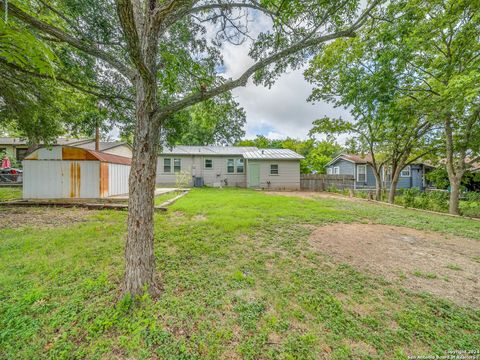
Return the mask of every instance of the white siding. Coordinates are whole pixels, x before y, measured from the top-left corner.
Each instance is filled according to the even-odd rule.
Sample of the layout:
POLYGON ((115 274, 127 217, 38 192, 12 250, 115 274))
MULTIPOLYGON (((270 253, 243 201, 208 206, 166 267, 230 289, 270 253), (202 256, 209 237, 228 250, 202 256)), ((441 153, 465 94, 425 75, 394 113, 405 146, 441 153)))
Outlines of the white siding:
POLYGON ((130 165, 114 164, 108 163, 108 196, 111 196, 128 194, 129 188, 129 183, 130 165))
POLYGON ((264 189, 279 190, 300 190, 300 164, 299 160, 248 160, 251 162, 260 163, 260 188, 264 189), (270 175, 270 165, 274 164, 278 165, 278 175, 270 175))
POLYGON ((24 168, 23 181, 23 197, 26 199, 36 199, 71 198, 73 193, 78 198, 99 198, 99 181, 100 163, 97 161, 62 161, 40 160, 25 160, 23 163, 24 168), (80 167, 80 179, 79 184, 71 178, 71 165, 80 167), (79 189, 79 193, 70 187, 76 184, 79 189))
POLYGON ((126 145, 123 145, 119 146, 109 149, 102 151, 105 153, 121 156, 125 157, 132 158, 132 150, 126 145))
MULTIPOLYGON (((160 185, 167 186, 175 186, 176 182, 176 176, 174 172, 173 158, 181 159, 181 171, 186 171, 192 174, 195 169, 193 165, 194 161, 193 156, 180 156, 172 155, 170 156, 162 156, 158 157, 157 162, 157 168, 156 183, 160 185), (164 171, 164 158, 171 158, 171 173, 165 173, 164 171)), ((192 180, 187 186, 192 186, 192 180)))
MULTIPOLYGON (((222 156, 214 155, 210 156, 196 155, 178 156, 180 155, 173 155, 163 156, 165 155, 158 157, 157 166, 157 173, 156 180, 157 184, 167 186, 174 186, 176 182, 176 176, 173 172, 173 158, 180 158, 182 162, 182 171, 186 171, 190 173, 191 176, 202 177, 205 185, 214 187, 215 186, 225 186, 225 180, 228 187, 229 186, 246 187, 246 171, 245 160, 244 163, 244 173, 235 173, 231 174, 227 173, 227 159, 241 159, 242 157, 237 155, 233 156, 222 156), (168 158, 172 159, 172 173, 164 173, 164 159, 168 158), (213 163, 213 167, 210 169, 205 169, 205 159, 211 159, 213 163)), ((188 185, 192 187, 193 183, 192 179, 188 185)))

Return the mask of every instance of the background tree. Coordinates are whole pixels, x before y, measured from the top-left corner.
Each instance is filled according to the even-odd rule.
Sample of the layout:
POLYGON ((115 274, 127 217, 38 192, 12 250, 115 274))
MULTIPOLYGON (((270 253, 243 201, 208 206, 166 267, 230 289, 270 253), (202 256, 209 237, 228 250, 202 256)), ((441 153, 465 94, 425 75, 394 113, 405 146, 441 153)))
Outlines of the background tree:
MULTIPOLYGON (((133 95, 135 116, 133 154, 129 184, 130 188, 124 292, 135 295, 147 290, 156 294, 153 216, 157 156, 161 143, 161 132, 178 113, 191 106, 247 84, 248 79, 253 76, 256 83, 271 85, 278 76, 289 67, 297 68, 305 63, 308 56, 320 50, 323 43, 340 37, 351 36, 363 25, 373 4, 362 15, 358 14, 358 1, 330 1, 324 0, 289 2, 272 0, 236 2, 232 1, 160 0, 143 1, 133 0, 100 1, 86 0, 80 2, 58 1, 50 4, 44 0, 9 1, 9 15, 38 34, 82 54, 91 61, 87 69, 95 73, 97 82, 103 93, 112 96, 125 89, 126 95, 133 95), (258 34, 252 42, 249 54, 254 62, 236 79, 225 79, 220 72, 222 42, 239 43, 247 39, 248 15, 257 15, 271 18, 271 28, 258 34), (217 33, 214 42, 209 41, 206 24, 217 33), (117 90, 105 92, 105 86, 117 90)), ((5 0, 0 2, 4 9, 5 0)))
POLYGON ((369 40, 375 43, 379 41, 389 47, 387 53, 402 67, 402 71, 395 71, 398 82, 398 89, 404 96, 414 100, 417 108, 429 122, 441 125, 443 129, 443 145, 450 185, 449 213, 458 214, 460 184, 463 176, 471 163, 478 159, 480 152, 480 120, 479 116, 480 92, 478 85, 480 73, 480 1, 476 0, 471 1, 437 0, 427 2, 419 0, 402 0, 393 2, 377 15, 382 21, 370 34, 369 40))
POLYGON ((289 149, 295 151, 306 158, 300 161, 300 172, 308 174, 313 172, 318 173, 325 173, 325 165, 341 152, 342 147, 330 138, 323 140, 317 140, 311 137, 306 140, 293 139, 288 137, 285 139, 270 139, 262 135, 257 135, 256 138, 249 140, 241 140, 236 143, 237 146, 249 146, 261 148, 268 148, 289 149))
POLYGON ((171 145, 230 145, 238 141, 245 135, 244 126, 246 122, 246 116, 245 112, 233 98, 229 91, 216 98, 205 101, 195 105, 175 115, 174 119, 170 120, 165 130, 166 136, 165 143, 171 145))

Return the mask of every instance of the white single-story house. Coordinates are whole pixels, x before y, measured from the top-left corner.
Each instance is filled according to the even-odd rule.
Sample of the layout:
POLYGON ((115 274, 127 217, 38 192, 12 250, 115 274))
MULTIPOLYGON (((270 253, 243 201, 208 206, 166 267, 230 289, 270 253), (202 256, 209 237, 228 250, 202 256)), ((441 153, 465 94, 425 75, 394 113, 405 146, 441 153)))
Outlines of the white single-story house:
POLYGON ((128 184, 131 162, 131 158, 70 146, 63 145, 46 148, 39 148, 27 155, 23 161, 23 199, 86 199, 103 198, 118 195, 128 194, 128 184))
POLYGON ((174 186, 181 173, 188 179, 188 186, 206 186, 219 187, 228 186, 278 190, 300 190, 300 161, 304 157, 291 150, 285 149, 259 149, 255 147, 215 146, 177 146, 164 151, 158 158, 156 183, 162 186, 174 186))

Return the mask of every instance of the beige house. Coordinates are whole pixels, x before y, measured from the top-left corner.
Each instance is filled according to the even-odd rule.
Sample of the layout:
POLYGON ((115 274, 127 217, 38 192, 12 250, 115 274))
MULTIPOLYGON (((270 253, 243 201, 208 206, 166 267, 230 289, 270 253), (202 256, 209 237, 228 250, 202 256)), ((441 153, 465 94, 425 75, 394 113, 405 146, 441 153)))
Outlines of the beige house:
MULTIPOLYGON (((19 165, 26 156, 29 148, 27 141, 23 139, 8 137, 0 137, 0 154, 7 154, 8 157, 19 165)), ((125 142, 116 141, 114 142, 100 142, 100 151, 111 154, 132 158, 132 147, 125 142)), ((95 139, 76 139, 58 138, 55 145, 65 145, 79 147, 88 150, 95 150, 95 139)))
POLYGON ((205 186, 220 187, 227 186, 279 190, 300 190, 300 160, 304 158, 290 149, 259 149, 255 147, 207 146, 178 146, 170 149, 166 149, 158 158, 156 182, 161 186, 174 186, 180 177, 186 178, 189 186, 205 186))

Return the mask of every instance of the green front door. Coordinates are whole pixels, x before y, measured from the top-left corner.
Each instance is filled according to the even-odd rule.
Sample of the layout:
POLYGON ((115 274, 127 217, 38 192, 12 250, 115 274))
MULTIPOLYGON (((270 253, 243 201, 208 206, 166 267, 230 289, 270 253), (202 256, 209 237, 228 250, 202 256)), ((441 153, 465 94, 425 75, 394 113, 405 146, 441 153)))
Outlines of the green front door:
POLYGON ((256 163, 249 163, 248 168, 248 186, 251 187, 259 187, 260 185, 260 164, 256 163))

